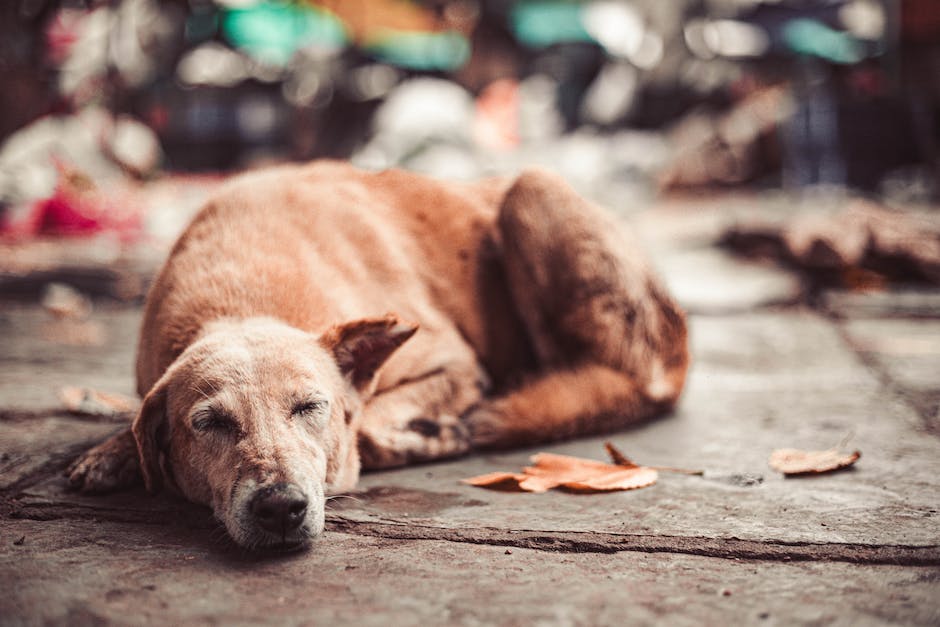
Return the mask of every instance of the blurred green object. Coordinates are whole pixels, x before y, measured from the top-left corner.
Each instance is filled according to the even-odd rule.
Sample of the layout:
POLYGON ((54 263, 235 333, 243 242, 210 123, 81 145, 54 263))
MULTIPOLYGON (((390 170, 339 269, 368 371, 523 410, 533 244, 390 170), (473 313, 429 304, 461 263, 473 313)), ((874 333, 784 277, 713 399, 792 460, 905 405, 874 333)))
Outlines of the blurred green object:
POLYGON ((408 69, 423 71, 451 71, 461 68, 470 57, 470 45, 467 39, 459 33, 450 31, 446 32, 386 31, 382 36, 366 46, 366 50, 379 60, 408 69))
POLYGON ((298 49, 311 45, 315 45, 329 49, 338 49, 346 46, 349 40, 342 22, 328 12, 316 7, 288 2, 267 1, 245 8, 225 10, 222 19, 222 30, 226 38, 236 47, 260 62, 283 67, 298 49))
POLYGON ((585 29, 582 19, 582 3, 562 0, 523 0, 512 7, 510 18, 511 26, 517 38, 527 46, 535 48, 547 47, 557 43, 590 42, 595 41, 585 29))
POLYGON ((787 45, 795 52, 806 55, 815 56, 838 64, 852 64, 860 61, 866 57, 862 44, 851 35, 847 33, 834 30, 816 20, 805 18, 799 18, 788 22, 783 28, 783 38, 787 45))

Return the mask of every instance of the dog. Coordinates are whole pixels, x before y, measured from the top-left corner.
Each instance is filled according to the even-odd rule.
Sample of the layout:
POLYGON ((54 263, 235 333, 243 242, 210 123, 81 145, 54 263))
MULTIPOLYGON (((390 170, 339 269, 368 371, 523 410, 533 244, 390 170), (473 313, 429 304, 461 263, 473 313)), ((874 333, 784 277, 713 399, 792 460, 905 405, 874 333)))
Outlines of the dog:
POLYGON ((85 492, 107 492, 142 481, 151 493, 165 487, 213 510, 237 545, 260 550, 291 550, 307 546, 324 528, 326 495, 353 489, 361 469, 378 469, 463 455, 471 450, 526 445, 609 431, 669 411, 680 396, 689 362, 685 316, 660 283, 623 224, 578 195, 561 178, 540 169, 474 183, 442 182, 404 171, 365 172, 340 162, 318 162, 242 174, 217 192, 179 238, 148 294, 138 348, 137 388, 144 401, 131 427, 82 455, 68 471, 70 486, 85 492))

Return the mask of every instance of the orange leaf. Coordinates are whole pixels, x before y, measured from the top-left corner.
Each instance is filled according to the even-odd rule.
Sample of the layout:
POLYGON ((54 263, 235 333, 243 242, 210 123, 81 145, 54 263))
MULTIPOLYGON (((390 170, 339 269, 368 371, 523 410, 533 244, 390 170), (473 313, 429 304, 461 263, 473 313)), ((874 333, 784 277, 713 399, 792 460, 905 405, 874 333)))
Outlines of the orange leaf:
POLYGON ((563 486, 572 490, 586 492, 628 490, 641 488, 651 485, 658 480, 658 472, 652 468, 644 467, 627 468, 595 476, 582 481, 567 483, 563 486))
POLYGON ((627 460, 625 465, 610 464, 599 461, 549 453, 538 453, 531 458, 534 465, 524 468, 522 474, 503 472, 495 472, 462 481, 471 485, 501 489, 511 486, 524 491, 540 493, 556 487, 563 487, 582 492, 596 492, 633 489, 648 486, 657 481, 658 473, 654 469, 635 465, 620 454, 611 452, 612 457, 627 460))
POLYGON ((832 449, 821 451, 805 451, 794 449, 777 449, 770 455, 769 464, 773 469, 786 475, 810 474, 827 472, 847 467, 855 463, 860 457, 860 452, 844 453, 836 449, 832 449))
POLYGON ((506 472, 494 472, 462 480, 463 483, 480 487, 488 487, 494 489, 515 490, 521 490, 520 484, 527 476, 523 474, 506 472))

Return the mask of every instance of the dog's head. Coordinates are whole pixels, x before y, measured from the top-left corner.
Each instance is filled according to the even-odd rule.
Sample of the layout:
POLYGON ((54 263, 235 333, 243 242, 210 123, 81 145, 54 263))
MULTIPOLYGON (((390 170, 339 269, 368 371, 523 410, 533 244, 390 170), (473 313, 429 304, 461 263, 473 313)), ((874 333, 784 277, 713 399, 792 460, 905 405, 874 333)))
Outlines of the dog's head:
POLYGON ((356 425, 364 401, 374 386, 375 374, 384 361, 417 330, 391 316, 339 325, 318 337, 268 318, 214 322, 176 360, 147 395, 133 426, 146 487, 154 492, 167 483, 193 502, 209 505, 237 544, 250 548, 285 549, 304 547, 324 526, 325 491, 353 488, 359 472, 356 425))

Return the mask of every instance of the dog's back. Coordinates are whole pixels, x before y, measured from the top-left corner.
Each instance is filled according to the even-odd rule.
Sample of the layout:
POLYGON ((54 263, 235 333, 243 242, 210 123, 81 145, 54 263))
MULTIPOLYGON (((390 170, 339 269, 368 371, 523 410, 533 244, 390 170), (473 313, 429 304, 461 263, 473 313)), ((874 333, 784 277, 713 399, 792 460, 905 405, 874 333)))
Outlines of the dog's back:
MULTIPOLYGON (((219 318, 275 317, 302 330, 320 332, 337 321, 392 312, 423 327, 422 335, 445 332, 463 337, 495 376, 519 370, 531 361, 521 327, 506 290, 494 239, 494 220, 506 182, 494 180, 474 185, 445 184, 403 171, 368 173, 338 162, 319 162, 305 166, 287 166, 244 175, 229 183, 212 198, 181 236, 149 294, 138 352, 138 392, 144 395, 176 357, 197 337, 205 322, 219 318)), ((421 359, 421 341, 412 341, 395 360, 421 359)), ((385 370, 394 379, 396 369, 394 361, 385 370)))

